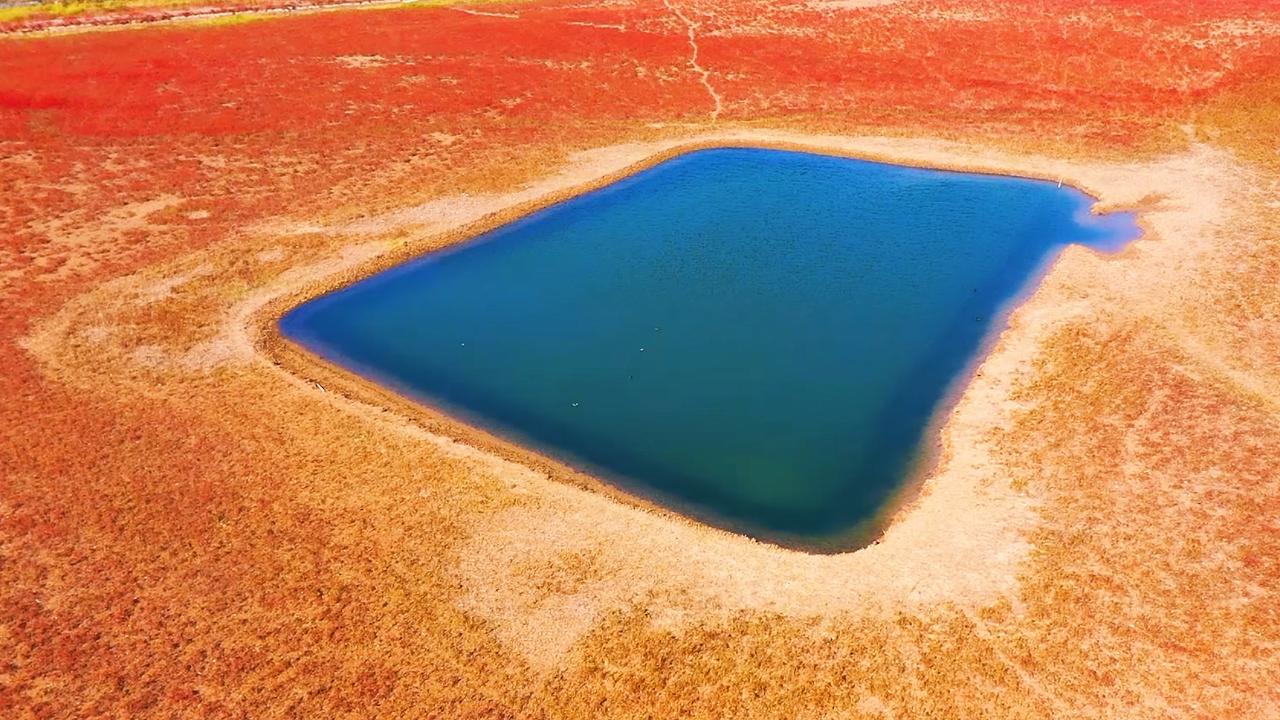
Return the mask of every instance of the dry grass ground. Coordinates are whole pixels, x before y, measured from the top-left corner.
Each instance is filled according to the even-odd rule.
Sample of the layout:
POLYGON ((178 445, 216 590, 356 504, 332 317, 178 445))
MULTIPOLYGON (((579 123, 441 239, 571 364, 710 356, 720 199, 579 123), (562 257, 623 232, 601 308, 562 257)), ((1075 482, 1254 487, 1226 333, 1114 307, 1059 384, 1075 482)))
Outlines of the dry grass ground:
POLYGON ((899 3, 627 1, 322 13, 226 27, 172 27, 0 41, 0 627, 0 717, 346 716, 499 717, 1268 717, 1280 715, 1280 81, 1280 11, 1269 2, 903 0, 899 3), (942 429, 942 462, 876 546, 823 558, 763 546, 605 496, 465 442, 344 386, 313 382, 323 370, 273 362, 257 332, 274 303, 384 257, 436 247, 486 215, 597 179, 682 142, 789 142, 900 161, 1057 177, 1092 190, 1106 205, 1140 209, 1148 235, 1115 258, 1072 248, 1015 315, 942 429))

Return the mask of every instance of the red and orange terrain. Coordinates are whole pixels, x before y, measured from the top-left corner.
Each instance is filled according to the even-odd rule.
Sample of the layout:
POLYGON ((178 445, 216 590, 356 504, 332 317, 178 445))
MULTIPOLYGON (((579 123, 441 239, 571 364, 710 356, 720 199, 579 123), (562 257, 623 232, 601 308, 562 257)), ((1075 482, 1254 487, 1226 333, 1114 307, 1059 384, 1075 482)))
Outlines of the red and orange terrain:
MULTIPOLYGON (((218 24, 239 22, 269 14, 304 12, 347 7, 389 6, 412 4, 419 6, 456 4, 437 0, 296 0, 18 0, 0 1, 0 32, 19 33, 57 32, 178 21, 201 20, 218 24)), ((484 2, 493 0, 471 0, 471 2, 484 2)))
POLYGON ((1269 0, 1060 0, 1024 3, 965 0, 755 2, 604 0, 333 11, 68 33, 0 35, 0 617, 0 717, 350 716, 495 717, 1267 717, 1280 715, 1280 108, 1280 7, 1269 0), (278 365, 259 335, 289 296, 379 262, 453 241, 470 221, 597 179, 685 142, 793 142, 898 160, 1065 178, 1142 215, 1148 235, 1115 259, 1068 252, 1015 317, 944 427, 940 465, 879 544, 846 556, 815 557, 768 547, 607 498, 444 436, 445 428, 325 384, 324 369, 278 365))

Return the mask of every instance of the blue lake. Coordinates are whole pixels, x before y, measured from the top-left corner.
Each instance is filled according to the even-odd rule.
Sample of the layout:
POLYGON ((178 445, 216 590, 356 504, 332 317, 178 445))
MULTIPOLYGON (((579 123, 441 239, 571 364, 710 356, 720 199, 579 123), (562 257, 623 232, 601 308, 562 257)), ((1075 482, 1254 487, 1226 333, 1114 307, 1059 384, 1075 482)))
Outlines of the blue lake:
POLYGON ((280 319, 282 334, 334 363, 689 516, 767 541, 818 551, 846 549, 868 541, 879 519, 933 448, 932 423, 1003 321, 1001 317, 1067 243, 1113 250, 1140 234, 1132 214, 1090 215, 1091 197, 1045 181, 921 169, 792 151, 728 148, 690 152, 599 189, 542 210, 450 249, 421 257, 305 303, 280 319))

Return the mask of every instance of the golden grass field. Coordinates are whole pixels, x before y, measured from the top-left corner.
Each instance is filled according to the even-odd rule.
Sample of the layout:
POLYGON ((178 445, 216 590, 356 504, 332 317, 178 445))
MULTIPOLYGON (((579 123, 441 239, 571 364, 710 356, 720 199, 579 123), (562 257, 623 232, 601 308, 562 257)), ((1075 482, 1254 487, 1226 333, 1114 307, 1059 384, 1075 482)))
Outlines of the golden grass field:
POLYGON ((568 2, 331 11, 220 26, 191 24, 0 38, 0 429, 0 717, 760 717, 811 718, 1280 717, 1280 7, 1267 2, 903 0, 776 3, 668 0, 568 2), (679 149, 696 144, 778 144, 914 164, 1056 178, 1094 193, 1105 208, 1138 210, 1146 235, 1114 257, 1071 247, 1012 318, 940 427, 939 463, 877 543, 852 553, 813 556, 759 543, 655 510, 343 378, 273 342, 272 321, 290 302, 679 149))

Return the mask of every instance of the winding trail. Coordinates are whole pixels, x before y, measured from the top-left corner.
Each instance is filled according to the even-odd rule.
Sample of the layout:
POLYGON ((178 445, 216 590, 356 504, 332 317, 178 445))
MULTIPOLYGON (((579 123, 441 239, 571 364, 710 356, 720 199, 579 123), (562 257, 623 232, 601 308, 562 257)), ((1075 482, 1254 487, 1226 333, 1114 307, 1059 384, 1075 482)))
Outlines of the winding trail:
POLYGON ((662 0, 665 7, 681 21, 685 24, 691 51, 689 65, 692 70, 699 75, 700 82, 704 86, 714 103, 714 107, 710 114, 711 121, 715 122, 723 110, 723 100, 710 81, 710 71, 699 64, 698 60, 700 51, 696 39, 696 31, 701 24, 692 21, 685 15, 669 0, 662 0))

